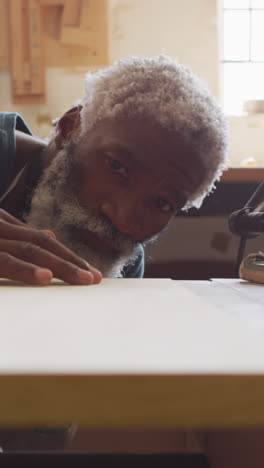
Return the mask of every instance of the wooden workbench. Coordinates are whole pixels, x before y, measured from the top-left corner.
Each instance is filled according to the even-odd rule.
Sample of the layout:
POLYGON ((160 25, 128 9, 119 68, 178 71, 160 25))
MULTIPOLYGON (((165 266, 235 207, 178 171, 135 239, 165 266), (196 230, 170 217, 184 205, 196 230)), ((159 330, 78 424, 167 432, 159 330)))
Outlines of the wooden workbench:
POLYGON ((264 287, 236 280, 193 281, 151 280, 109 280, 97 286, 68 286, 60 283, 45 287, 30 287, 2 281, 0 287, 1 304, 0 309, 0 425, 7 426, 77 423, 93 429, 108 428, 148 428, 167 429, 184 426, 195 427, 251 427, 264 425, 264 287))
POLYGON ((226 171, 224 172, 221 178, 221 181, 228 182, 232 181, 235 182, 241 182, 245 181, 246 182, 253 181, 260 182, 264 180, 264 167, 231 167, 226 171))

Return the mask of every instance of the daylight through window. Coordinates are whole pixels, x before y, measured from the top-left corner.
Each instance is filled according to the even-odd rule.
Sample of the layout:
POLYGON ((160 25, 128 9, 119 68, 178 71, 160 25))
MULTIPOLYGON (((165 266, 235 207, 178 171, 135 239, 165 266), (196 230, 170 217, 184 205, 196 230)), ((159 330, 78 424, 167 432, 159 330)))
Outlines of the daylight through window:
POLYGON ((241 114, 245 109, 245 102, 253 100, 264 100, 264 0, 223 0, 223 33, 224 41, 222 63, 223 61, 224 91, 224 107, 226 114, 233 115, 241 114))

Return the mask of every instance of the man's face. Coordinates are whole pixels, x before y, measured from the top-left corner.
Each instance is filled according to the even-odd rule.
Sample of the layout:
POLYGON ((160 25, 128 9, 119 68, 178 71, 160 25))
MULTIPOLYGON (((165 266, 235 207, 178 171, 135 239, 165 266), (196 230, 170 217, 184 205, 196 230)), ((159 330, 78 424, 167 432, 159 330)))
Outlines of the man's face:
POLYGON ((190 193, 194 191, 202 179, 202 169, 201 165, 180 138, 166 130, 154 121, 144 119, 125 121, 102 121, 75 145, 69 145, 59 152, 46 171, 33 199, 29 222, 39 228, 52 229, 60 240, 102 271, 105 276, 117 276, 125 263, 132 257, 135 246, 138 242, 146 242, 161 232, 167 225, 170 220, 185 204, 190 193))

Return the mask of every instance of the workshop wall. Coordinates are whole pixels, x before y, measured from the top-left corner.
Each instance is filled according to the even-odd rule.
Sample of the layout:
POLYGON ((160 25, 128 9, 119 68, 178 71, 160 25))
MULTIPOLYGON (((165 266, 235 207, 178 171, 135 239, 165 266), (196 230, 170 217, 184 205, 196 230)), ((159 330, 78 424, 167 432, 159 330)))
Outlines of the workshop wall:
MULTIPOLYGON (((108 61, 102 61, 100 66, 104 67, 116 60, 131 54, 156 55, 160 53, 166 53, 190 67, 203 79, 217 99, 221 102, 220 37, 219 19, 220 15, 220 0, 107 0, 108 54, 108 61)), ((217 269, 219 276, 229 275, 236 255, 238 240, 229 234, 226 215, 216 218, 212 209, 212 216, 196 218, 188 217, 180 217, 173 221, 170 230, 162 236, 160 243, 151 245, 146 250, 147 272, 151 276, 160 276, 163 268, 163 276, 201 278, 216 276, 208 269, 209 261, 215 271, 215 265, 224 265, 225 270, 217 269), (187 269, 185 274, 181 271, 183 263, 187 269)), ((98 66, 85 66, 47 67, 46 72, 46 104, 17 105, 12 103, 9 69, 0 65, 0 110, 17 111, 22 114, 35 134, 43 138, 49 135, 51 120, 61 115, 78 99, 82 96, 84 74, 88 70, 96 70, 98 66)), ((261 117, 230 117, 230 135, 231 139, 230 164, 240 165, 244 159, 254 155, 256 164, 264 166, 263 137, 263 124, 261 117)))
MULTIPOLYGON (((219 97, 218 49, 219 45, 217 19, 217 0, 211 0, 150 0, 108 0, 108 57, 109 63, 126 56, 132 54, 156 55, 160 53, 167 53, 189 66, 204 80, 215 96, 219 97)), ((67 110, 75 100, 81 97, 83 88, 83 77, 88 68, 72 66, 61 68, 46 68, 46 104, 20 105, 12 104, 10 81, 10 74, 7 68, 0 68, 0 110, 12 111, 16 110, 22 114, 34 132, 41 137, 45 137, 48 133, 51 119, 57 117, 67 110)), ((108 65, 108 63, 101 63, 102 67, 108 65)))
MULTIPOLYGON (((205 81, 213 94, 221 103, 221 68, 220 64, 221 32, 220 10, 221 0, 154 0, 107 0, 108 50, 108 63, 102 62, 99 66, 105 66, 122 57, 132 54, 156 55, 162 52, 167 53, 189 66, 205 81)), ((22 105, 13 104, 11 98, 10 75, 8 68, 3 68, 1 64, 1 45, 0 50, 0 109, 9 111, 16 110, 24 116, 35 134, 45 138, 49 132, 51 119, 57 117, 67 110, 82 94, 83 86, 83 77, 89 66, 47 67, 46 72, 46 104, 22 105)), ((262 115, 244 115, 229 117, 230 137, 230 165, 237 166, 250 164, 264 167, 263 134, 264 119, 262 115)), ((7 34, 7 26, 0 17, 0 38, 2 43, 7 34)), ((8 0, 0 0, 0 6, 4 2, 8 5, 8 0)), ((98 68, 93 65, 92 70, 98 68)))

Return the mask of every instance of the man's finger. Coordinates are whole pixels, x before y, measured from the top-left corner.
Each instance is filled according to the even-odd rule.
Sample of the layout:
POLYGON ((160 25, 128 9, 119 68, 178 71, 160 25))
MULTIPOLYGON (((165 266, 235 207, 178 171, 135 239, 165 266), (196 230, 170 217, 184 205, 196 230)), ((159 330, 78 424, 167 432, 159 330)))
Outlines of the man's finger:
POLYGON ((7 222, 16 225, 20 226, 24 226, 26 225, 5 211, 6 210, 1 209, 0 210, 0 219, 2 219, 7 222))
POLYGON ((54 232, 49 230, 40 230, 43 232, 51 236, 55 239, 56 239, 56 236, 54 232))
POLYGON ((52 277, 52 273, 49 269, 41 268, 33 264, 20 260, 5 252, 0 252, 0 277, 17 281, 20 281, 28 284, 37 285, 46 285, 51 281, 52 277))
MULTIPOLYGON (((0 219, 2 219, 6 222, 16 225, 27 227, 25 223, 23 223, 19 220, 11 215, 9 213, 2 209, 0 209, 0 219)), ((56 236, 53 231, 44 229, 45 230, 41 230, 41 231, 46 233, 56 239, 56 236)))
POLYGON ((3 221, 1 224, 1 228, 0 235, 2 239, 27 242, 34 244, 64 260, 73 264, 84 270, 90 271, 94 277, 94 282, 97 283, 101 281, 102 277, 101 273, 98 270, 91 266, 83 259, 78 256, 69 249, 62 244, 51 236, 41 231, 34 229, 28 227, 24 225, 20 226, 16 226, 7 223, 3 221))
POLYGON ((49 252, 31 243, 5 240, 0 239, 0 251, 4 252, 23 261, 36 265, 43 268, 46 268, 51 271, 53 276, 70 284, 84 284, 89 285, 94 283, 94 277, 91 271, 84 270, 73 264, 64 260, 49 252))

